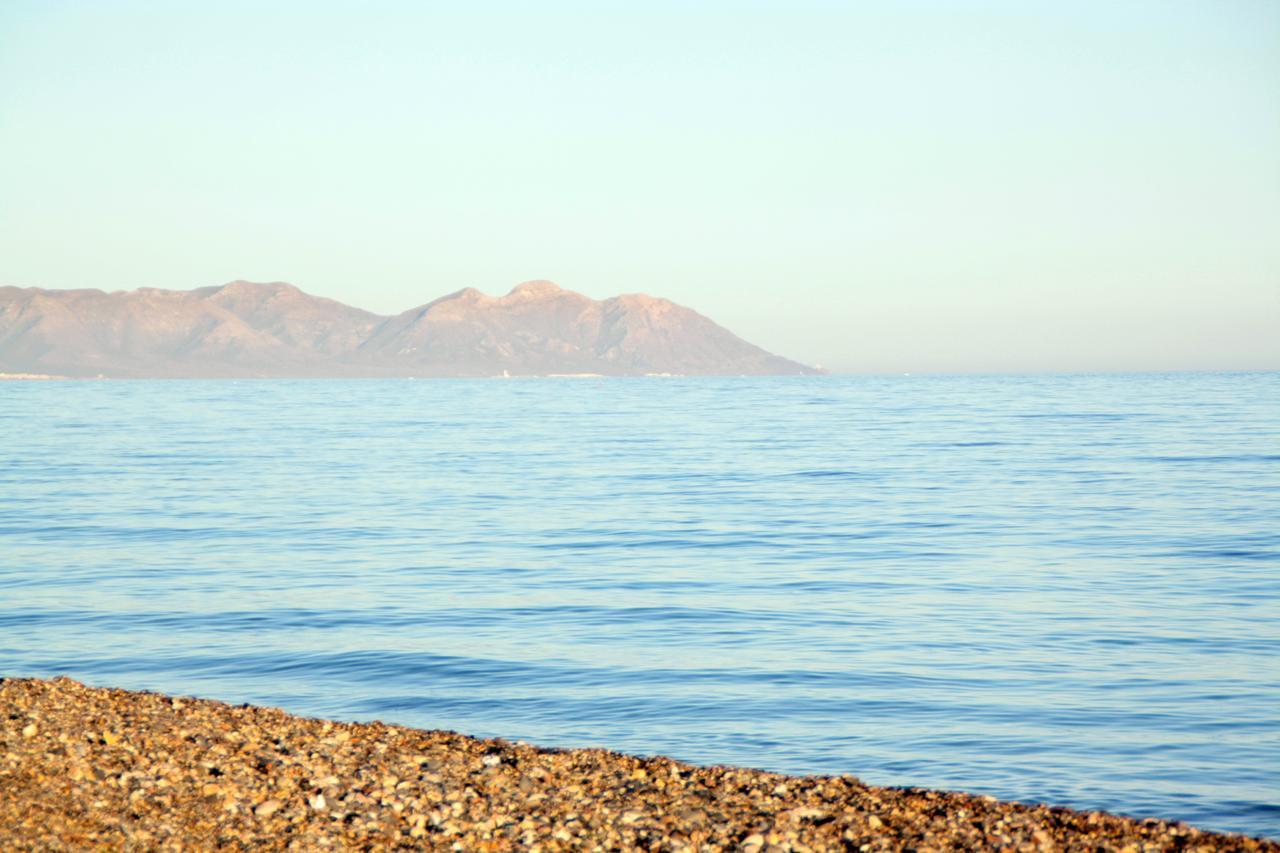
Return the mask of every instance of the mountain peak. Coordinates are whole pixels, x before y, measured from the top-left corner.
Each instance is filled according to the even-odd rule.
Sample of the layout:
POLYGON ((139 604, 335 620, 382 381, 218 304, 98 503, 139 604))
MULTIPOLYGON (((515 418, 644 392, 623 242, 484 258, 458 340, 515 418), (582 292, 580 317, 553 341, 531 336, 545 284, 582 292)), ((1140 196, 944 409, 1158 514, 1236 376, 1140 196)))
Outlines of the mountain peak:
POLYGON ((531 280, 520 283, 509 292, 508 297, 536 297, 566 293, 567 291, 552 281, 546 280, 531 280))
POLYGON ((235 280, 217 288, 217 292, 229 294, 256 294, 285 292, 290 293, 302 293, 297 286, 284 282, 254 282, 243 280, 235 280))
POLYGON ((463 302, 472 303, 486 301, 492 298, 474 287, 467 287, 448 294, 433 301, 430 305, 459 301, 463 302))

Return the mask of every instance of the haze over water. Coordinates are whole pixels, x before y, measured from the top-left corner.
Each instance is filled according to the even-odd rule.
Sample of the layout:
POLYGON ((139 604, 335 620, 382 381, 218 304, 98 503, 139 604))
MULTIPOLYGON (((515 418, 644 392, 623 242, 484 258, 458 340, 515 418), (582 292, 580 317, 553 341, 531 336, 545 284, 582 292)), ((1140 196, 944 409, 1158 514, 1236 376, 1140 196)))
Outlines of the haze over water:
POLYGON ((1280 837, 1280 373, 1081 376, 607 380, 0 383, 0 675, 38 675, 276 705, 297 713, 384 721, 566 746, 590 746, 803 773, 852 773, 871 783, 946 787, 1023 800, 1187 820, 1206 827, 1280 837))

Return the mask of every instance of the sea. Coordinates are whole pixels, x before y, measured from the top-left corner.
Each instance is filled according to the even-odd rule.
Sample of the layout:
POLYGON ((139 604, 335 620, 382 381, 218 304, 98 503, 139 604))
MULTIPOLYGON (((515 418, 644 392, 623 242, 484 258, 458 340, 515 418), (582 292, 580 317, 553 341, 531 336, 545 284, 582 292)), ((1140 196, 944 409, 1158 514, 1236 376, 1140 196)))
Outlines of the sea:
POLYGON ((1223 374, 297 381, 44 381, 0 383, 0 675, 47 677, 276 706, 301 715, 388 722, 554 746, 584 746, 800 774, 852 774, 871 784, 955 789, 1008 799, 1187 821, 1204 827, 1280 838, 1280 372, 1223 374))

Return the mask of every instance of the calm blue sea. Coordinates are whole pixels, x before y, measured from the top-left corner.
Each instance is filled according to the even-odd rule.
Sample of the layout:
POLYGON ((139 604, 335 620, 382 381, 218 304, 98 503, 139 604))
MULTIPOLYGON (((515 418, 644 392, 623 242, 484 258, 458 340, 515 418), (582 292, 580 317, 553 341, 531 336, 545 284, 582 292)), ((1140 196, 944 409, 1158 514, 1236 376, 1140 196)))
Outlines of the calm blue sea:
POLYGON ((871 783, 952 788, 1009 798, 1192 821, 1207 827, 1280 837, 1280 373, 1122 376, 420 381, 0 382, 0 675, 50 676, 274 705, 302 714, 385 721, 556 745, 585 745, 801 773, 852 773, 871 783))

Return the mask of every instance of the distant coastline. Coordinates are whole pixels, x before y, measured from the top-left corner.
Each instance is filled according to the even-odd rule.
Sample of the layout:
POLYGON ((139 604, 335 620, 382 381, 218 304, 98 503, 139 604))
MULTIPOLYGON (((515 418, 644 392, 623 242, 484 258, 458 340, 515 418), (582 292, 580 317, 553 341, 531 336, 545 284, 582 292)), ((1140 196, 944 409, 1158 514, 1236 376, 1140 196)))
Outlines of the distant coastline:
MULTIPOLYGON (((26 373, 10 373, 0 372, 0 381, 20 381, 67 380, 71 378, 66 376, 48 374, 26 373)), ((103 378, 101 377, 89 377, 92 378, 103 378)))
POLYGON ((546 281, 527 281, 498 298, 468 287, 393 316, 385 316, 305 293, 291 284, 239 282, 187 291, 145 288, 132 291, 70 290, 0 287, 0 372, 27 378, 312 378, 714 375, 822 375, 827 371, 778 356, 742 339, 697 312, 666 299, 636 293, 596 300, 546 281))

